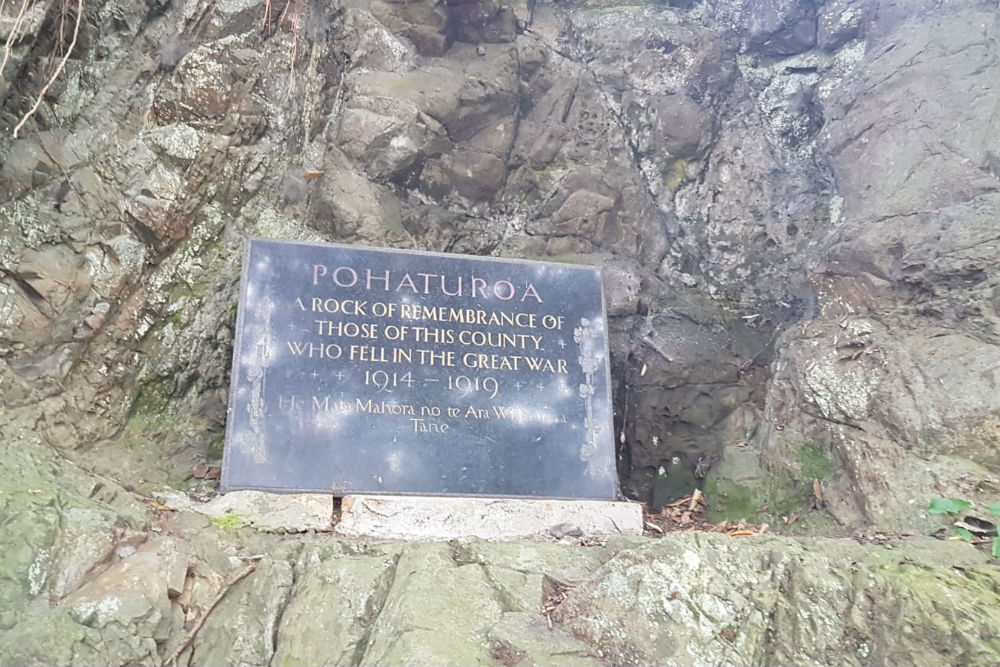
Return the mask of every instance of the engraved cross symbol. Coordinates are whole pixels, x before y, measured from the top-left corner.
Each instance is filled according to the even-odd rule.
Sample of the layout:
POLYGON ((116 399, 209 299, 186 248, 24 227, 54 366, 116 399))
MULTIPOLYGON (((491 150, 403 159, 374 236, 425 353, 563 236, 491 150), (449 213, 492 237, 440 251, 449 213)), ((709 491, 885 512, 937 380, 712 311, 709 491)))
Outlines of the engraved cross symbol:
POLYGON ((310 374, 313 379, 315 379, 320 375, 315 371, 314 371, 310 374))
POLYGON ((338 371, 334 376, 339 380, 337 381, 341 381, 344 379, 345 375, 342 371, 338 371))
POLYGON ((545 385, 540 380, 536 385, 537 388, 541 390, 544 389, 545 389, 545 385))
POLYGON ((515 380, 514 386, 516 390, 520 390, 524 385, 518 379, 516 382, 515 380))
POLYGON ((558 343, 561 348, 565 348, 566 346, 566 344, 561 338, 558 342, 558 343))

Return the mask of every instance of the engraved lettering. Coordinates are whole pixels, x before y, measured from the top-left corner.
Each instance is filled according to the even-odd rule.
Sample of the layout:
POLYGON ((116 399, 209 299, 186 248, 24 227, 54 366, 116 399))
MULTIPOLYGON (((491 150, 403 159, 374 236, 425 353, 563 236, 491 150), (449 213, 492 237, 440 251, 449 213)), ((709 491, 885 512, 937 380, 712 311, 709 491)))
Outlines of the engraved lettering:
POLYGON ((424 433, 447 433, 450 429, 449 425, 444 423, 439 423, 420 418, 411 418, 410 421, 413 427, 413 432, 424 433))
POLYGON ((494 283, 493 290, 494 294, 498 299, 506 301, 512 299, 515 295, 516 290, 511 282, 506 280, 501 280, 494 283))
POLYGON ((370 268, 366 270, 366 289, 371 290, 372 288, 372 281, 383 281, 384 289, 385 291, 389 291, 390 271, 385 269, 384 277, 374 276, 370 268))
POLYGON ((333 282, 340 287, 353 287, 359 279, 355 270, 349 267, 339 267, 333 272, 332 276, 333 282), (349 280, 349 282, 342 282, 341 276, 346 276, 343 280, 349 280))

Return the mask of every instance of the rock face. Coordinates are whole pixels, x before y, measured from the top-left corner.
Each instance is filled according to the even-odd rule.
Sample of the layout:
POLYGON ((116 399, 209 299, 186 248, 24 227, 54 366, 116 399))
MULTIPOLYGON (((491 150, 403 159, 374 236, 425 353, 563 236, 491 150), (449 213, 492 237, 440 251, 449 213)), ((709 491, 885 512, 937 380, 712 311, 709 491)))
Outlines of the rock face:
MULTIPOLYGON (((821 471, 831 526, 910 527, 928 496, 996 497, 1000 459, 998 208, 997 28, 993 3, 709 0, 661 4, 473 2, 292 3, 280 7, 251 2, 196 5, 86 2, 81 42, 20 138, 2 137, 0 268, 0 423, 35 424, 50 443, 134 486, 181 485, 191 466, 219 458, 241 239, 248 234, 598 263, 605 268, 610 310, 622 487, 628 496, 658 504, 703 483, 716 512, 752 516, 796 509, 821 471)), ((5 70, 0 123, 12 127, 42 86, 33 64, 50 52, 55 10, 40 1, 29 13, 5 70)))
MULTIPOLYGON (((212 490, 189 472, 220 458, 240 252, 247 235, 598 263, 605 268, 611 322, 620 472, 625 495, 658 504, 702 486, 714 513, 771 521, 802 514, 820 486, 824 505, 792 526, 805 531, 924 530, 936 524, 920 510, 936 495, 993 503, 1000 499, 1000 195, 998 29, 994 0, 671 0, 659 3, 384 0, 325 2, 87 0, 76 48, 17 140, 9 132, 35 101, 58 49, 60 3, 38 0, 17 23, 14 5, 0 10, 0 38, 12 44, 0 82, 0 436, 7 446, 29 431, 39 438, 4 464, 18 480, 47 475, 56 458, 77 471, 54 486, 3 492, 5 532, 23 536, 6 550, 2 582, 5 660, 65 663, 158 662, 234 569, 223 552, 199 551, 206 573, 184 579, 173 569, 131 586, 138 562, 169 561, 199 530, 158 538, 158 519, 136 499, 165 486, 195 494, 212 490), (128 596, 108 603, 114 586, 127 586, 128 596), (53 642, 18 640, 38 631, 53 642), (61 653, 27 654, 49 643, 61 653)), ((829 662, 876 664, 989 661, 954 642, 932 648, 926 622, 899 636, 860 635, 860 613, 897 620, 922 613, 930 599, 900 588, 914 568, 858 565, 904 612, 860 593, 864 577, 824 554, 758 556, 714 601, 685 607, 712 618, 790 618, 755 635, 739 621, 723 638, 740 657, 650 611, 637 633, 663 622, 663 638, 623 645, 606 626, 625 614, 622 601, 576 586, 555 614, 562 649, 516 601, 526 588, 502 595, 484 568, 435 548, 367 547, 303 538, 281 543, 219 608, 239 614, 238 595, 257 608, 253 645, 223 641, 223 625, 206 624, 195 643, 196 663, 312 661, 309 641, 281 641, 287 618, 309 619, 310 599, 362 621, 337 626, 338 664, 451 657, 458 662, 546 661, 829 662), (475 593, 454 624, 456 635, 498 627, 484 654, 436 653, 416 609, 391 592, 438 585, 396 571, 410 561, 450 567, 475 593), (858 601, 809 630, 785 597, 827 573, 858 601), (330 602, 319 579, 304 579, 303 562, 326 564, 308 576, 356 584, 356 595, 330 602), (728 593, 771 569, 785 577, 745 600, 728 593), (813 649, 774 644, 790 627, 817 639, 813 649), (362 551, 367 575, 353 576, 362 551)), ((696 553, 703 564, 726 552, 724 543, 679 539, 659 546, 631 546, 622 562, 603 551, 579 577, 600 582, 599 567, 696 553)), ((933 627, 963 636, 997 623, 976 612, 933 627)), ((965 573, 962 590, 976 600, 987 580, 965 573)), ((503 577, 542 577, 538 569, 499 566, 503 577)), ((952 582, 950 570, 932 570, 931 582, 952 582)), ((772 551, 800 554, 793 542, 772 551)))
POLYGON ((0 533, 0 665, 162 665, 243 665, 596 665, 667 664, 700 666, 797 664, 846 665, 991 665, 1000 660, 1000 570, 972 546, 921 538, 895 541, 890 547, 866 546, 845 539, 733 538, 723 534, 677 533, 661 539, 613 538, 602 546, 581 546, 566 542, 487 542, 409 543, 351 541, 325 534, 277 535, 247 527, 259 523, 253 514, 210 517, 162 502, 140 501, 110 480, 100 480, 59 458, 32 433, 8 432, 0 450, 0 469, 6 481, 0 503, 5 530, 0 533))

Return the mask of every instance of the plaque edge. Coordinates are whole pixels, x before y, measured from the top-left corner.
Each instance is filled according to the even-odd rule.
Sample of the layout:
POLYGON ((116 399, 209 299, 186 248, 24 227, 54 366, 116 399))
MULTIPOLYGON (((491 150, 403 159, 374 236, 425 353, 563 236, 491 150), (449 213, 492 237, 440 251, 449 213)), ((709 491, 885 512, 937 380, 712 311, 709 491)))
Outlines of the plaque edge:
POLYGON ((601 277, 602 291, 602 309, 604 300, 603 289, 603 266, 563 262, 484 255, 474 255, 470 254, 395 248, 390 247, 339 243, 324 241, 311 241, 249 236, 247 242, 260 242, 330 248, 339 249, 394 253, 418 256, 432 256, 444 258, 458 258, 476 261, 517 263, 595 272, 601 277))
POLYGON ((617 501, 624 500, 624 495, 621 490, 621 482, 618 471, 615 431, 615 417, 611 368, 610 324, 607 312, 606 297, 604 278, 604 267, 598 267, 598 278, 601 296, 601 304, 603 324, 603 334, 605 353, 604 365, 608 404, 610 419, 610 441, 611 471, 613 479, 613 492, 617 501))
POLYGON ((220 494, 242 489, 229 484, 229 464, 233 445, 234 429, 229 428, 230 420, 236 408, 236 393, 233 386, 237 384, 239 370, 238 357, 242 348, 245 310, 241 305, 246 303, 246 292, 248 288, 248 270, 253 243, 257 238, 248 236, 244 238, 240 283, 237 302, 237 313, 233 343, 233 352, 230 370, 230 377, 226 415, 226 425, 220 480, 220 494))
MULTIPOLYGON (((568 501, 581 500, 611 502, 623 502, 622 498, 614 497, 587 495, 574 496, 542 495, 526 495, 483 493, 461 493, 373 490, 346 490, 278 487, 256 486, 241 486, 230 487, 226 492, 237 491, 255 491, 283 495, 299 495, 304 494, 323 495, 341 498, 352 495, 405 497, 407 496, 453 498, 483 498, 529 500, 563 500, 568 501)), ((617 492, 617 475, 615 487, 617 492)), ((626 499, 625 502, 635 502, 626 499)))

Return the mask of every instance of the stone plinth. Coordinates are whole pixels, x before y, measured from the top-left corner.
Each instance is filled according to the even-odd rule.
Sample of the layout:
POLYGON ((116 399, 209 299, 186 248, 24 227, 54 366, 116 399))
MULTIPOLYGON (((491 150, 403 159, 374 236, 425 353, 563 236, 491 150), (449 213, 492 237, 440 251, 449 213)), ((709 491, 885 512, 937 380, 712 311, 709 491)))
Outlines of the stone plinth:
POLYGON ((331 521, 334 500, 327 494, 276 494, 247 490, 227 493, 206 503, 200 503, 179 492, 158 494, 159 501, 173 509, 188 510, 202 514, 229 527, 249 526, 264 532, 330 532, 333 527, 331 521))
POLYGON ((634 503, 586 500, 511 499, 472 497, 389 496, 354 495, 343 497, 342 516, 334 531, 346 536, 418 540, 443 540, 471 537, 494 541, 531 538, 596 537, 615 535, 641 535, 643 522, 640 505, 634 503))

